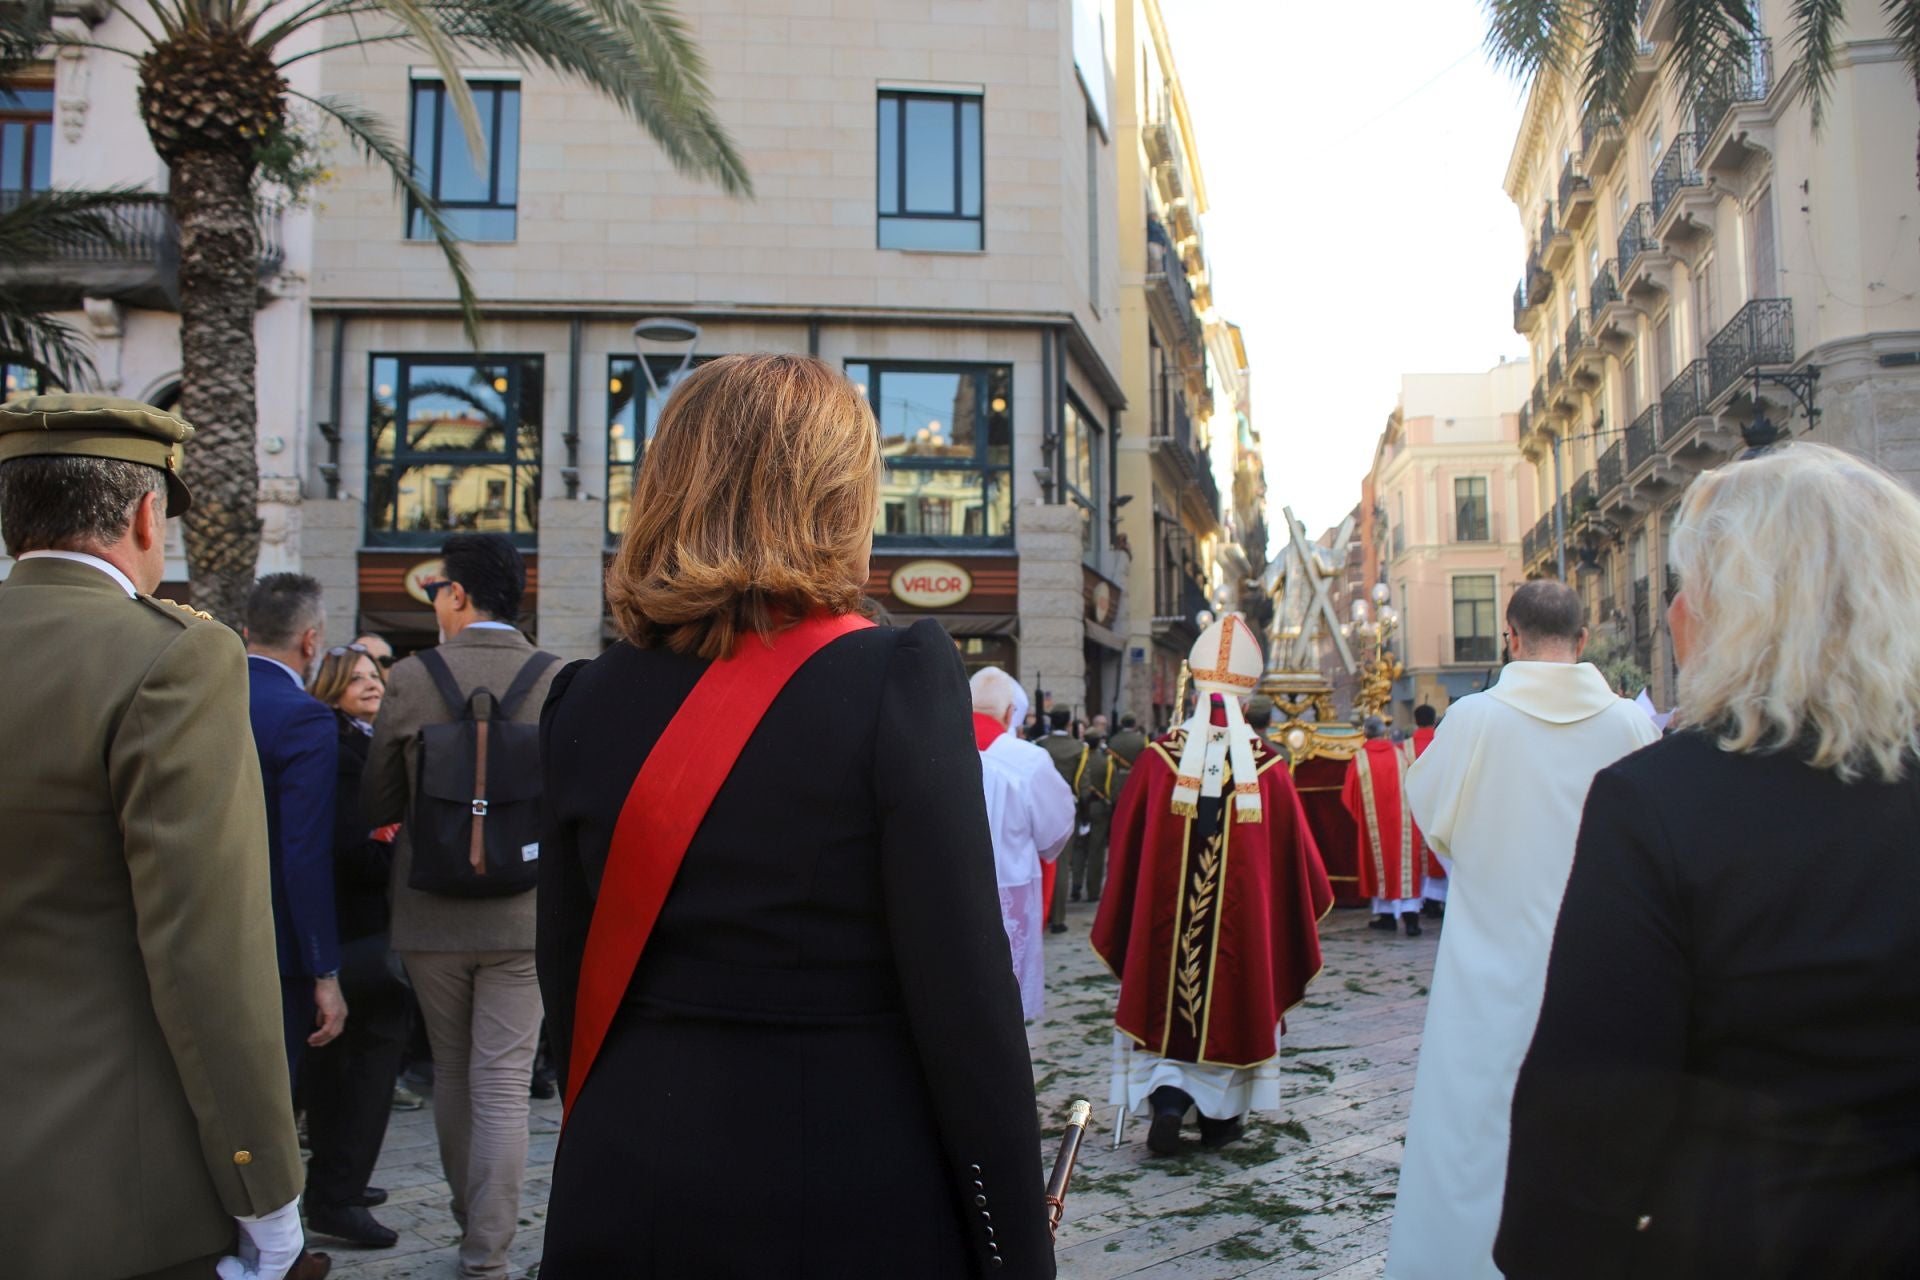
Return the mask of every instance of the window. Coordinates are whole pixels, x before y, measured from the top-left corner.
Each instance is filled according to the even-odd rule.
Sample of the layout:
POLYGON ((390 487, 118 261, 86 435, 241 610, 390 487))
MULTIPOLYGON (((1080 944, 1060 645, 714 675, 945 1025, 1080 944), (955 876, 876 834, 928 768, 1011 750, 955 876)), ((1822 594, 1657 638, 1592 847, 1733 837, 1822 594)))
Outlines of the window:
MULTIPOLYGON (((487 147, 483 163, 477 165, 468 145, 466 132, 441 80, 418 79, 413 82, 411 147, 415 179, 434 198, 455 235, 466 240, 511 241, 517 237, 517 183, 520 99, 520 84, 512 81, 468 81, 487 147)), ((432 238, 424 213, 409 202, 407 235, 411 240, 432 238)))
POLYGON ((10 363, 0 363, 0 403, 9 403, 15 400, 32 396, 57 392, 63 390, 45 371, 34 365, 10 363))
POLYGON ((1101 137, 1098 126, 1090 120, 1086 130, 1085 177, 1087 187, 1088 283, 1090 307, 1097 313, 1101 305, 1100 290, 1100 277, 1102 265, 1099 230, 1102 199, 1099 179, 1101 137))
POLYGON ((1454 502, 1456 514, 1456 541, 1488 541, 1490 537, 1490 518, 1488 492, 1488 481, 1486 477, 1457 477, 1454 481, 1454 502))
POLYGON ((691 370, 717 356, 697 356, 682 372, 680 357, 650 355, 647 368, 661 393, 657 397, 640 370, 637 355, 610 356, 607 389, 607 465, 606 532, 615 538, 625 530, 638 467, 654 434, 667 397, 691 370))
POLYGON ((881 452, 885 463, 876 536, 907 543, 1010 541, 1012 532, 1012 481, 1011 365, 882 364, 855 360, 846 366, 849 378, 866 393, 879 424, 881 452))
POLYGON ((1749 242, 1752 247, 1750 260, 1752 265, 1749 298, 1765 298, 1774 296, 1777 288, 1778 265, 1771 186, 1763 188, 1750 210, 1749 242))
POLYGON ((52 119, 54 92, 50 85, 0 85, 0 192, 10 193, 43 191, 49 188, 53 142, 52 119))
POLYGON ((1662 126, 1656 122, 1650 130, 1647 136, 1648 160, 1648 167, 1650 173, 1658 168, 1664 149, 1662 126))
POLYGON ((447 533, 469 531, 506 533, 525 546, 533 545, 538 513, 543 367, 539 356, 458 357, 376 355, 372 361, 367 527, 370 545, 436 544, 447 533))
POLYGON ((878 102, 878 245, 884 249, 975 251, 983 250, 982 185, 982 101, 978 95, 882 92, 878 102))
POLYGON ((1467 575, 1453 578, 1452 589, 1454 663, 1491 663, 1497 659, 1497 638, 1495 618, 1496 580, 1492 575, 1467 575))
POLYGON ((1064 460, 1065 497, 1077 510, 1081 518, 1084 564, 1099 570, 1105 535, 1100 516, 1103 509, 1101 498, 1105 490, 1106 452, 1103 425, 1070 393, 1063 406, 1062 448, 1064 460))

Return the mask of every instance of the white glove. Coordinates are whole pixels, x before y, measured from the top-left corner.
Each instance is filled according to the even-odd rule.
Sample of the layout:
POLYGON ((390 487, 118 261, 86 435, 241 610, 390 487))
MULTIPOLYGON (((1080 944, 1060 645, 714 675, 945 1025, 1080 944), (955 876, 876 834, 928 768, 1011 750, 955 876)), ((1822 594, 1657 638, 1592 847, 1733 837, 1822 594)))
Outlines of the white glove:
POLYGON ((240 1233, 238 1256, 220 1259, 215 1269, 220 1280, 283 1280, 302 1253, 304 1240, 297 1198, 279 1209, 257 1218, 236 1218, 240 1233))

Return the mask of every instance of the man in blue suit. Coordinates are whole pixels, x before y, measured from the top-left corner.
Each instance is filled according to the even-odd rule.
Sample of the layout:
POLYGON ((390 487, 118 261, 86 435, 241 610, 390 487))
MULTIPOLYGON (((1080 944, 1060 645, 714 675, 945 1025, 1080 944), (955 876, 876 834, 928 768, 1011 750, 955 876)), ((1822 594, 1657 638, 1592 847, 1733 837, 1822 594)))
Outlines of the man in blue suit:
POLYGON ((325 628, 321 583, 306 575, 283 573, 262 577, 249 594, 246 615, 251 721, 266 793, 272 895, 289 1070, 296 1082, 303 1049, 328 1043, 339 1035, 348 1012, 340 987, 332 857, 332 838, 338 745, 332 710, 305 691, 305 675, 317 660, 325 628))

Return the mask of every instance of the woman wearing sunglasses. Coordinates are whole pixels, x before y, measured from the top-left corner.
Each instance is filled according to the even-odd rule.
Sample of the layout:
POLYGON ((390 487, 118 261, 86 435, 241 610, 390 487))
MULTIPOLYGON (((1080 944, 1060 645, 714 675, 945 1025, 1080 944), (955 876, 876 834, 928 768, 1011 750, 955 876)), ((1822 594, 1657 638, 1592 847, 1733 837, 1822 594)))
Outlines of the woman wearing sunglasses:
POLYGON ((308 692, 334 709, 339 741, 334 830, 335 901, 341 952, 341 987, 353 1014, 339 1039, 308 1054, 301 1072, 311 1146, 305 1209, 310 1230, 369 1247, 390 1247, 398 1236, 367 1211, 386 1199, 385 1192, 367 1185, 384 1139, 408 1024, 407 990, 394 976, 388 963, 389 885, 393 830, 372 831, 360 801, 361 781, 367 760, 373 724, 385 695, 385 684, 378 658, 369 645, 360 641, 325 652, 308 692))

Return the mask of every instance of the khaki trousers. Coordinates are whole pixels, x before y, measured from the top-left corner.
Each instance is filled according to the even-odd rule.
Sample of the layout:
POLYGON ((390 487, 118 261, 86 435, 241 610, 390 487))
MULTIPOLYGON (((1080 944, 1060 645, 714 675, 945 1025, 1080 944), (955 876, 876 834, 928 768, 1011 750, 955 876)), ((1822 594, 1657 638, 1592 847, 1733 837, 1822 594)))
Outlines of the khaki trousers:
POLYGON ((442 1165, 452 1192, 451 1212, 465 1232, 458 1251, 461 1280, 506 1280, 508 1251, 517 1227, 528 1146, 529 1088, 542 1012, 533 951, 445 952, 409 951, 402 956, 423 1015, 434 1063, 433 1105, 442 1165))

